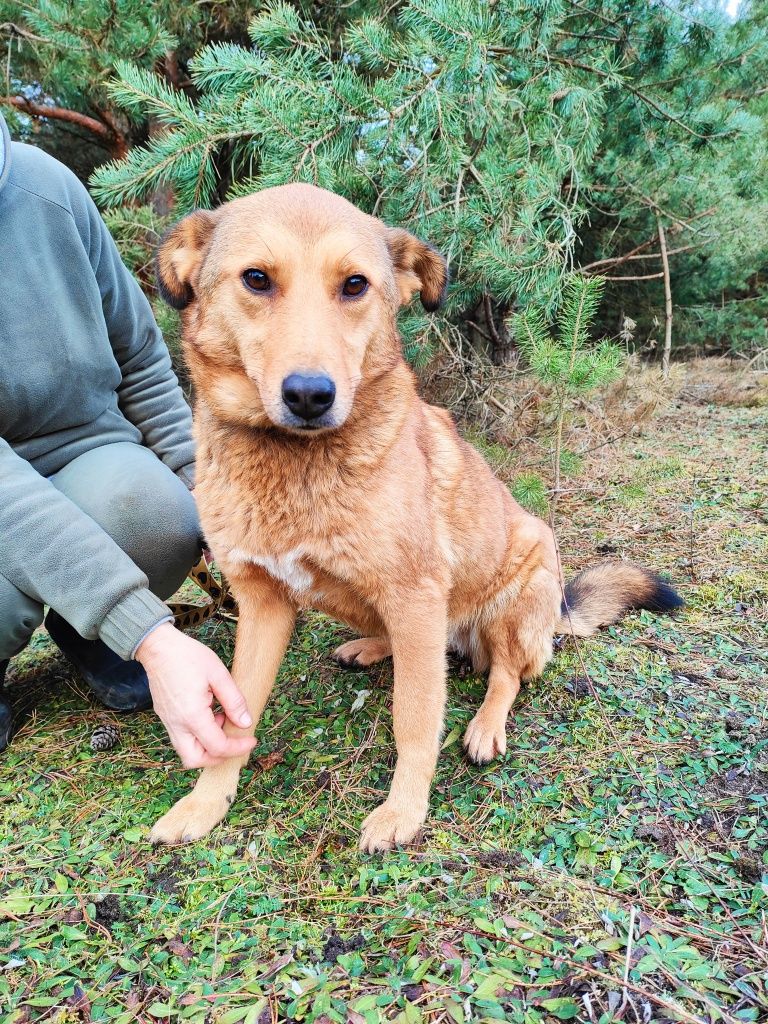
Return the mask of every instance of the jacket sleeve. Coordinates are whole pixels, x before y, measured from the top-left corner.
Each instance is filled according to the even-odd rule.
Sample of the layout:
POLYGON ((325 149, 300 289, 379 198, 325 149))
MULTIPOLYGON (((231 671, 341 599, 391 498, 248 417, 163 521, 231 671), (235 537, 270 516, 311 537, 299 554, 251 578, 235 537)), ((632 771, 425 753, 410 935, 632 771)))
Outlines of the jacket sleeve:
POLYGON ((143 638, 157 625, 172 618, 168 607, 149 590, 147 577, 119 547, 104 530, 15 452, 5 440, 0 437, 0 570, 13 585, 34 599, 55 609, 83 636, 89 639, 99 637, 123 658, 130 659, 143 638))
POLYGON ((122 382, 118 390, 118 399, 123 415, 141 431, 146 445, 191 489, 194 485, 194 444, 192 434, 192 415, 173 370, 169 353, 153 315, 150 304, 138 284, 123 263, 114 242, 87 191, 76 179, 72 186, 80 191, 72 205, 75 218, 88 249, 101 294, 103 310, 113 352, 122 372, 122 382))

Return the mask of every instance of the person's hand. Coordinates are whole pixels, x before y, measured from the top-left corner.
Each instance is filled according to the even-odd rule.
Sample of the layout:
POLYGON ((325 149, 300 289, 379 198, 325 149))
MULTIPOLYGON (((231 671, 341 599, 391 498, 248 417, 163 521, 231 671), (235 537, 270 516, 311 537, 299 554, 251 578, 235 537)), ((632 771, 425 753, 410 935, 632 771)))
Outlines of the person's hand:
POLYGON ((156 627, 139 645, 135 656, 147 673, 155 710, 166 728, 172 744, 186 768, 201 768, 218 764, 227 759, 247 755, 256 743, 252 737, 227 735, 222 728, 226 720, 238 728, 250 728, 252 720, 243 697, 224 665, 209 648, 179 631, 169 622, 156 627), (211 711, 214 698, 219 701, 224 713, 216 715, 211 711))

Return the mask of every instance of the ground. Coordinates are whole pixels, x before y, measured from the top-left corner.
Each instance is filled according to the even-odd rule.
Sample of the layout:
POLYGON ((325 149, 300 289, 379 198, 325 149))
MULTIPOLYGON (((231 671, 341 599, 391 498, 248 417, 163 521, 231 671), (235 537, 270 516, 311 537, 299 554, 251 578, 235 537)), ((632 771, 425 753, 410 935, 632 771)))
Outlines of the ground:
MULTIPOLYGON (((678 584, 688 608, 674 619, 639 613, 591 641, 564 644, 542 678, 523 689, 510 722, 508 754, 481 770, 462 757, 461 736, 483 694, 482 680, 452 670, 446 733, 427 829, 419 846, 385 856, 361 856, 355 847, 360 822, 386 791, 393 760, 387 667, 362 676, 342 673, 327 658, 344 631, 319 615, 303 620, 259 731, 259 743, 230 816, 207 840, 186 847, 153 849, 146 840, 150 825, 190 786, 151 713, 123 718, 94 706, 42 633, 11 668, 10 693, 23 725, 0 767, 0 1002, 8 1021, 173 1020, 269 1024, 279 1020, 372 1022, 553 1021, 768 1020, 766 907, 768 903, 768 714, 766 699, 768 577, 766 407, 721 393, 710 380, 683 382, 674 401, 635 431, 585 454, 556 511, 561 548, 568 572, 605 557, 630 558, 666 573, 678 584), (93 753, 88 742, 96 725, 118 723, 122 742, 110 752, 93 753)), ((217 619, 200 632, 227 659, 232 655, 232 625, 217 619)))

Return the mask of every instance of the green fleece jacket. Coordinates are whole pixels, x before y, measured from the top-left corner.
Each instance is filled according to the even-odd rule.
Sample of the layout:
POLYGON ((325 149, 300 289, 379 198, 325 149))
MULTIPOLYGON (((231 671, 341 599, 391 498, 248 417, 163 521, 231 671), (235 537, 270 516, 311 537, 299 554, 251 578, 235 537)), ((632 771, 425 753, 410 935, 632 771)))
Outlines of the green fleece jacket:
POLYGON ((116 248, 84 186, 63 165, 34 147, 10 142, 7 126, 0 115, 0 572, 17 588, 59 612, 85 638, 100 638, 123 657, 130 658, 141 639, 170 613, 166 605, 149 591, 147 577, 98 525, 58 491, 46 479, 83 453, 108 443, 128 441, 146 445, 191 488, 194 484, 194 453, 189 410, 172 369, 169 355, 144 294, 122 263, 116 248))

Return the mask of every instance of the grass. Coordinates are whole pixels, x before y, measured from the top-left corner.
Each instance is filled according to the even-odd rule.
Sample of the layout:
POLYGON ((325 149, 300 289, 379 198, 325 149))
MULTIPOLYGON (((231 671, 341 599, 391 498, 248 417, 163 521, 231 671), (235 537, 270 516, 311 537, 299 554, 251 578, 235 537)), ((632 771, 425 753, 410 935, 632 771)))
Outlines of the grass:
MULTIPOLYGON (((644 427, 646 436, 627 438, 588 454, 560 504, 560 543, 569 571, 610 554, 655 566, 678 581, 689 606, 675 621, 641 612, 590 641, 564 645, 541 679, 523 689, 510 724, 509 752, 501 761, 479 770, 462 757, 461 736, 483 694, 483 680, 452 671, 445 741, 424 840, 418 847, 381 857, 360 856, 355 847, 360 821, 386 791, 393 763, 388 667, 358 676, 340 673, 327 658, 344 631, 319 615, 304 618, 259 731, 260 740, 229 818, 207 841, 172 849, 152 849, 146 839, 150 823, 188 789, 191 774, 180 771, 159 724, 151 714, 120 718, 93 706, 42 633, 12 666, 10 694, 24 722, 0 768, 0 1006, 7 1022, 54 1021, 326 1022, 601 1021, 755 1021, 768 1019, 766 920, 768 885, 768 718, 765 691, 767 634, 765 409, 679 403, 644 427), (106 754, 90 750, 89 735, 102 722, 120 723, 121 744, 106 754)), ((233 647, 232 625, 218 620, 201 628, 202 636, 228 660, 233 647)))

